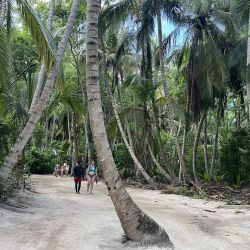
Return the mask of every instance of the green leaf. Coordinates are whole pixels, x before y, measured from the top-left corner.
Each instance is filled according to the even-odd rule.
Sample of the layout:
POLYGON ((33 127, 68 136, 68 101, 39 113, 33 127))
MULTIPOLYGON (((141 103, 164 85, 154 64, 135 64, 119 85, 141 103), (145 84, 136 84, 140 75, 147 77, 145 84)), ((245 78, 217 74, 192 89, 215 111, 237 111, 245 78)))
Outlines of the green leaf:
POLYGON ((29 28, 31 32, 33 38, 38 48, 38 51, 41 57, 45 63, 47 69, 51 67, 52 66, 55 59, 55 55, 57 48, 57 47, 53 38, 51 34, 48 30, 45 25, 36 13, 31 8, 26 0, 18 0, 16 1, 20 9, 22 15, 26 24, 29 28))

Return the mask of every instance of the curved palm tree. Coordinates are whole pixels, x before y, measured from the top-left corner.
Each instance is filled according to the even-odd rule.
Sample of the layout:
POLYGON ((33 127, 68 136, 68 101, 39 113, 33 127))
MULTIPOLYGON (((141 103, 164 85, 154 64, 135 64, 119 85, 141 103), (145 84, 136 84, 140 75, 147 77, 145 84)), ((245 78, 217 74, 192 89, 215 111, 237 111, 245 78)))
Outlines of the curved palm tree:
MULTIPOLYGON (((37 84, 33 97, 32 102, 30 106, 30 110, 33 110, 41 94, 44 80, 46 70, 46 66, 44 62, 42 62, 41 68, 39 73, 38 76, 37 84)), ((55 4, 55 0, 51 0, 50 3, 48 17, 48 22, 47 27, 49 32, 51 32, 52 28, 52 19, 54 14, 55 4)))
POLYGON ((18 138, 10 153, 6 158, 1 170, 0 176, 6 180, 9 176, 15 163, 17 162, 18 156, 25 146, 33 131, 45 108, 52 90, 54 82, 59 71, 60 67, 64 54, 65 49, 67 45, 69 37, 73 27, 80 4, 80 0, 74 0, 71 9, 69 17, 66 25, 64 34, 60 42, 57 50, 54 64, 51 69, 49 74, 44 88, 40 98, 36 106, 32 111, 29 119, 26 125, 18 137, 18 138))
POLYGON ((144 242, 149 244, 152 243, 172 246, 168 236, 164 230, 153 220, 144 213, 132 200, 126 190, 118 173, 112 154, 107 137, 106 129, 105 129, 100 90, 99 81, 98 41, 98 21, 100 6, 100 1, 88 0, 87 17, 87 34, 86 69, 87 90, 88 100, 88 107, 90 118, 90 122, 95 146, 99 159, 105 181, 117 213, 127 238, 134 241, 144 242))

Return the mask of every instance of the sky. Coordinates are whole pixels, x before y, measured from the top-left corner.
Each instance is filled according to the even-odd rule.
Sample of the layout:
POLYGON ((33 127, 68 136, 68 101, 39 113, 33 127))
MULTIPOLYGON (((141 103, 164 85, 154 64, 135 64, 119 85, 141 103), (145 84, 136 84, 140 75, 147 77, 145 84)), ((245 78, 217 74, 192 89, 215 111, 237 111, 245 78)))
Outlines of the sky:
MULTIPOLYGON (((170 22, 164 18, 162 20, 162 24, 163 36, 164 38, 168 36, 175 28, 175 25, 171 22, 170 22)), ((177 46, 180 46, 181 45, 183 40, 184 40, 184 32, 186 31, 182 30, 181 31, 177 39, 177 46)), ((157 29, 158 27, 156 22, 155 26, 155 30, 156 32, 155 37, 157 37, 157 29)))

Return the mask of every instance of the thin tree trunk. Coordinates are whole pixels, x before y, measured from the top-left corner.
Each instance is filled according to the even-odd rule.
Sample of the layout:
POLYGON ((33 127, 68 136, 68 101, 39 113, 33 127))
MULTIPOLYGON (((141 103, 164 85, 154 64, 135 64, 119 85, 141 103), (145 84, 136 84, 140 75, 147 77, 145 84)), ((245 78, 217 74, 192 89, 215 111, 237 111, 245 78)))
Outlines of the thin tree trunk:
MULTIPOLYGON (((186 92, 187 92, 186 99, 186 105, 185 109, 186 109, 185 119, 185 123, 183 139, 182 149, 182 153, 184 161, 185 161, 186 149, 186 145, 189 131, 190 125, 190 116, 189 112, 190 108, 190 94, 188 93, 190 88, 189 89, 189 84, 187 81, 186 92)), ((182 169, 182 167, 180 163, 179 170, 179 181, 181 181, 182 169)))
POLYGON ((54 114, 53 117, 52 128, 51 135, 51 139, 50 137, 51 143, 53 141, 54 137, 55 125, 56 117, 54 114))
POLYGON ((151 184, 156 190, 157 188, 157 186, 153 179, 149 176, 137 158, 135 154, 128 141, 121 122, 117 109, 116 105, 111 88, 109 84, 108 78, 108 74, 107 70, 106 61, 104 57, 103 70, 104 68, 104 81, 107 89, 109 93, 110 99, 112 106, 115 118, 116 118, 117 124, 122 137, 124 143, 130 155, 133 160, 135 165, 140 172, 149 184, 151 184))
POLYGON ((71 155, 72 145, 71 137, 71 133, 70 118, 70 110, 68 110, 67 115, 67 123, 68 137, 68 141, 70 146, 67 152, 67 155, 71 155))
POLYGON ((208 158, 207 145, 207 117, 206 115, 204 122, 204 154, 205 168, 206 174, 209 174, 208 162, 208 158))
MULTIPOLYGON (((88 111, 87 109, 84 118, 84 122, 85 140, 85 150, 86 150, 85 154, 87 158, 88 162, 90 162, 92 158, 90 145, 89 134, 89 118, 88 111)), ((82 91, 83 105, 87 108, 88 103, 87 102, 87 97, 86 88, 81 81, 80 76, 80 69, 77 61, 75 57, 75 61, 77 68, 77 70, 79 78, 78 81, 80 82, 82 91)))
POLYGON ((196 164, 198 148, 199 143, 200 135, 204 121, 204 120, 206 116, 206 111, 204 111, 201 116, 199 124, 198 124, 196 136, 194 141, 193 158, 193 173, 196 185, 197 183, 198 185, 198 179, 196 171, 196 164))
POLYGON ((130 146, 134 152, 134 143, 133 142, 131 133, 129 125, 127 119, 125 119, 125 125, 127 132, 129 142, 130 146))
POLYGON ((3 26, 4 20, 6 16, 7 10, 7 2, 6 0, 2 0, 1 5, 0 20, 0 28, 4 27, 3 26))
POLYGON ((181 129, 181 122, 182 122, 180 117, 179 124, 177 133, 177 137, 179 137, 181 129))
POLYGON ((46 131, 45 132, 45 149, 47 147, 48 139, 48 132, 49 128, 48 119, 46 116, 45 124, 46 122, 45 127, 46 131))
MULTIPOLYGON (((164 165, 170 175, 172 179, 176 179, 176 177, 171 168, 170 170, 169 163, 169 158, 166 152, 164 152, 164 146, 161 137, 161 133, 160 131, 161 129, 158 122, 157 113, 158 113, 154 98, 152 98, 152 102, 154 118, 156 125, 157 138, 160 148, 160 159, 163 163, 164 161, 164 165)), ((165 170, 163 171, 167 172, 165 170)))
POLYGON ((24 172, 25 156, 25 148, 24 148, 18 158, 17 167, 17 186, 22 189, 24 189, 24 172))
MULTIPOLYGON (((46 71, 46 67, 44 62, 42 62, 41 68, 39 73, 36 87, 32 101, 30 108, 30 111, 34 109, 41 95, 44 81, 46 71)), ((54 14, 55 4, 55 0, 51 0, 50 3, 48 17, 48 22, 47 26, 49 32, 50 31, 52 30, 52 19, 54 14)))
POLYGON ((215 166, 217 151, 218 137, 220 124, 221 116, 222 101, 220 100, 219 99, 218 109, 217 111, 216 126, 214 140, 212 155, 211 164, 210 172, 210 176, 212 176, 214 174, 215 166))
POLYGON ((91 152, 89 137, 89 131, 88 133, 89 127, 89 122, 88 113, 87 111, 84 118, 84 122, 85 138, 85 142, 86 154, 89 162, 90 162, 92 157, 91 152))
POLYGON ((141 210, 133 201, 127 192, 118 173, 110 148, 104 123, 104 119, 103 115, 101 97, 99 82, 99 68, 98 49, 97 45, 98 41, 98 21, 101 2, 98 0, 87 0, 87 39, 86 62, 86 76, 87 84, 88 106, 90 121, 94 142, 103 174, 105 182, 124 231, 128 239, 134 241, 151 244, 157 244, 167 246, 172 246, 172 245, 166 232, 154 221, 141 210))
POLYGON ((249 12, 249 18, 248 31, 248 35, 247 52, 247 96, 248 112, 248 117, 250 117, 250 10, 249 12))
POLYGON ((42 114, 43 110, 46 108, 49 98, 51 92, 57 75, 59 71, 60 67, 68 41, 70 35, 78 12, 80 4, 80 0, 74 0, 72 6, 68 21, 67 22, 62 40, 60 41, 56 55, 55 63, 50 72, 43 91, 41 96, 36 106, 32 111, 28 121, 26 125, 18 137, 16 143, 12 148, 10 154, 6 158, 1 169, 0 176, 5 179, 9 177, 13 168, 17 161, 18 154, 22 151, 25 146, 42 114))
POLYGON ((149 143, 147 142, 150 155, 154 163, 161 173, 165 176, 166 180, 170 183, 173 181, 172 177, 166 172, 160 164, 155 157, 153 152, 149 143))
POLYGON ((159 49, 160 69, 160 76, 162 84, 163 84, 164 92, 166 100, 166 107, 169 120, 169 126, 172 132, 173 138, 174 136, 175 145, 177 152, 179 160, 181 166, 182 174, 184 182, 186 181, 186 171, 184 159, 182 153, 181 146, 179 142, 177 134, 177 130, 175 126, 173 121, 174 119, 174 115, 169 94, 168 83, 167 85, 166 79, 164 63, 163 50, 162 27, 161 18, 160 5, 159 0, 157 2, 158 6, 157 11, 157 17, 158 31, 159 49))
POLYGON ((72 159, 76 164, 78 160, 78 144, 77 135, 76 120, 76 116, 74 112, 72 112, 72 131, 73 129, 72 138, 72 148, 73 150, 72 155, 72 159))

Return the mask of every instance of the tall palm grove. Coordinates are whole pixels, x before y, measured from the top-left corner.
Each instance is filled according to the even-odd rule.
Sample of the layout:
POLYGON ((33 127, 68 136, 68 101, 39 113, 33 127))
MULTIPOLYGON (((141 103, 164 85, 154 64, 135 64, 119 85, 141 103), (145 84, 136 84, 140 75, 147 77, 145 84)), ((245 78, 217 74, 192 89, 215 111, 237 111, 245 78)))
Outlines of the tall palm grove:
POLYGON ((181 186, 203 192, 204 185, 224 185, 239 188, 250 184, 250 75, 249 71, 250 57, 250 0, 117 0, 111 1, 89 0, 85 1, 75 0, 0 0, 0 200, 6 199, 10 193, 24 187, 30 174, 51 174, 57 162, 68 161, 72 167, 78 160, 85 163, 92 159, 97 160, 103 178, 126 236, 133 241, 172 246, 167 232, 137 206, 126 191, 123 181, 128 179, 140 182, 156 189, 165 185, 181 186))

